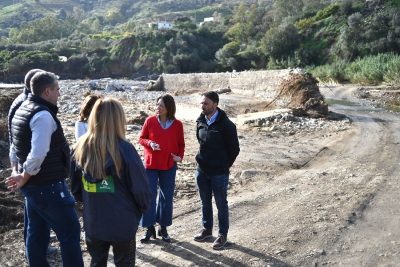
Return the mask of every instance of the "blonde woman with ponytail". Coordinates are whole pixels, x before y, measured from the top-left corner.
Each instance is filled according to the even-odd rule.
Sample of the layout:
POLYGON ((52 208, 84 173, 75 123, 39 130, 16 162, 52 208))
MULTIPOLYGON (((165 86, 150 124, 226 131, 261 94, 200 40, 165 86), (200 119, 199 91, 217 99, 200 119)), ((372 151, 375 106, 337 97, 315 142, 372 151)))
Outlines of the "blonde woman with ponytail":
POLYGON ((71 190, 77 200, 83 202, 84 208, 83 217, 87 248, 92 258, 90 266, 107 266, 107 262, 109 247, 113 246, 114 260, 116 266, 133 266, 135 262, 135 250, 136 244, 135 237, 141 215, 149 208, 151 196, 144 168, 140 158, 134 146, 125 139, 126 120, 122 106, 118 101, 112 98, 104 98, 96 101, 88 120, 88 130, 78 141, 74 149, 71 166, 71 190))

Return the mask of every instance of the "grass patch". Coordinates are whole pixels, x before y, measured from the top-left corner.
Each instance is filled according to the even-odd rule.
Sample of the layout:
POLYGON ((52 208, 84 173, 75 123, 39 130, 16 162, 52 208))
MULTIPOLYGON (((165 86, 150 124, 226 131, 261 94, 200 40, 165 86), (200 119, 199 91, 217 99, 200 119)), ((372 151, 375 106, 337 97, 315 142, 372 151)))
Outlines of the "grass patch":
POLYGON ((383 82, 391 84, 400 84, 400 55, 392 53, 387 53, 383 54, 356 59, 354 62, 348 63, 341 61, 326 65, 315 67, 309 71, 322 82, 336 81, 337 82, 348 82, 369 85, 376 85, 383 82))
POLYGON ((396 112, 400 112, 400 100, 393 100, 391 101, 390 101, 385 105, 386 109, 396 112))
POLYGON ((338 12, 341 6, 335 3, 334 3, 317 12, 314 16, 302 19, 296 22, 295 24, 299 29, 303 29, 308 28, 313 24, 321 20, 329 17, 334 14, 338 12))
POLYGON ((400 7, 400 0, 391 0, 389 1, 391 5, 398 7, 400 7))
POLYGON ((6 6, 0 9, 0 16, 5 16, 16 15, 17 12, 22 8, 23 8, 23 4, 21 3, 16 3, 18 4, 10 5, 6 6))

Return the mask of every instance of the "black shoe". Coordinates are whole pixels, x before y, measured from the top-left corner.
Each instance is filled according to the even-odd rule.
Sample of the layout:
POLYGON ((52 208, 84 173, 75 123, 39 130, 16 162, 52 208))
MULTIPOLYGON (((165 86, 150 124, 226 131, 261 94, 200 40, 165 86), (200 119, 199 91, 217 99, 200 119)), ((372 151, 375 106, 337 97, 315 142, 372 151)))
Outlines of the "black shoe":
POLYGON ((152 237, 155 239, 156 239, 156 234, 155 227, 153 226, 149 226, 151 227, 148 227, 144 236, 140 239, 141 243, 145 243, 149 241, 151 236, 152 237))
POLYGON ((161 226, 158 230, 158 236, 160 236, 161 237, 163 241, 170 243, 171 241, 170 237, 169 236, 167 231, 167 227, 165 226, 161 226))
POLYGON ((194 236, 194 240, 198 242, 201 242, 211 237, 212 237, 212 229, 202 229, 198 234, 194 236))
POLYGON ((225 235, 219 234, 218 238, 213 242, 212 248, 215 250, 220 250, 224 248, 227 242, 227 237, 225 235))

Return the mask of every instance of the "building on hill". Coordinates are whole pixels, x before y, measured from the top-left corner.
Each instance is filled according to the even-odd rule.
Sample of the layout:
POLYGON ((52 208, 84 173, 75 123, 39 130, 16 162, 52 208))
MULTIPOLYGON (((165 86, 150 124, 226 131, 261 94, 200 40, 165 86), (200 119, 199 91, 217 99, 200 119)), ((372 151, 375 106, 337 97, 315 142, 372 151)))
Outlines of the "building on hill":
POLYGON ((148 27, 153 29, 160 30, 164 30, 171 29, 173 28, 173 24, 170 22, 164 21, 160 21, 162 22, 152 22, 148 23, 148 27))
POLYGON ((199 26, 201 26, 208 23, 213 23, 222 21, 222 14, 218 12, 214 12, 212 16, 213 17, 205 17, 202 22, 199 23, 199 26))
POLYGON ((173 26, 171 22, 164 21, 162 22, 158 22, 158 26, 157 24, 158 30, 168 29, 172 29, 173 26))

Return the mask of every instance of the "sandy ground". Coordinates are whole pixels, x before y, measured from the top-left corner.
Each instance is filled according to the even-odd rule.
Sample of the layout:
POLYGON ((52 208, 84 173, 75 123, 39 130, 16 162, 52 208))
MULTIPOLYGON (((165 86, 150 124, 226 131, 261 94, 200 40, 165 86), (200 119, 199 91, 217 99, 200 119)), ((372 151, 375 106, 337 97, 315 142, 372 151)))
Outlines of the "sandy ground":
MULTIPOLYGON (((258 127, 238 125, 241 152, 231 171, 229 194, 230 220, 229 243, 223 251, 214 251, 211 247, 212 242, 198 243, 193 240, 193 236, 201 227, 200 201, 194 184, 195 156, 198 146, 195 139, 194 122, 200 111, 198 107, 199 94, 175 97, 178 107, 178 118, 183 119, 185 130, 186 156, 178 171, 173 224, 168 230, 174 242, 167 244, 160 239, 153 240, 148 244, 137 244, 137 266, 400 266, 400 257, 398 249, 400 242, 399 220, 400 216, 398 205, 400 201, 398 173, 400 119, 397 114, 375 107, 366 100, 355 98, 356 86, 333 86, 320 88, 330 104, 330 110, 338 114, 343 114, 350 118, 337 121, 321 119, 309 121, 303 125, 294 123, 278 122, 258 127)), ((16 226, 2 234, 0 240, 0 266, 25 266, 22 238, 22 225, 14 220, 16 226)), ((114 95, 123 102, 129 120, 142 111, 152 114, 155 106, 149 101, 161 93, 130 95, 119 93, 114 95)), ((60 100, 70 104, 63 104, 61 118, 68 137, 73 142, 73 123, 77 116, 73 111, 81 98, 82 93, 72 94, 64 92, 66 96, 60 100)), ((248 102, 236 95, 221 95, 221 106, 229 111, 234 119, 248 108, 248 102)), ((129 131, 128 137, 141 152, 137 142, 139 130, 129 131)), ((60 252, 49 257, 52 266, 60 266, 60 252)), ((89 266, 90 256, 84 251, 85 263, 89 266)), ((21 203, 16 201, 4 206, 18 205, 22 209, 21 203)), ((218 233, 217 223, 214 224, 214 235, 218 233)), ((263 100, 254 99, 254 107, 263 100)), ((111 253, 109 266, 114 266, 111 253)), ((138 238, 145 232, 139 229, 138 238)))

